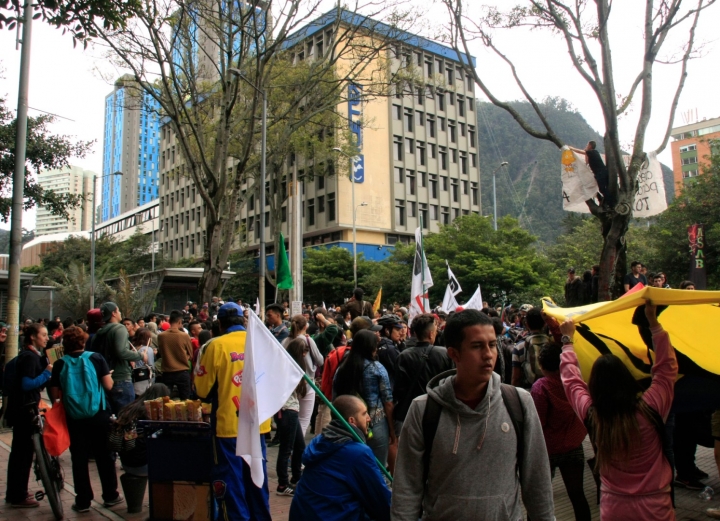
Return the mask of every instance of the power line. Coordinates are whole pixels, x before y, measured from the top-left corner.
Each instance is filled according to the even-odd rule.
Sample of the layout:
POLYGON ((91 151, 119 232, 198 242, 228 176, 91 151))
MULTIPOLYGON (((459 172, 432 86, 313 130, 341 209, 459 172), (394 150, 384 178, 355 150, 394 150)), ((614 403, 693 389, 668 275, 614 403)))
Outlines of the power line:
POLYGON ((44 113, 52 116, 67 120, 73 122, 77 122, 74 120, 66 117, 53 113, 39 109, 34 108, 32 107, 28 107, 29 109, 44 113))

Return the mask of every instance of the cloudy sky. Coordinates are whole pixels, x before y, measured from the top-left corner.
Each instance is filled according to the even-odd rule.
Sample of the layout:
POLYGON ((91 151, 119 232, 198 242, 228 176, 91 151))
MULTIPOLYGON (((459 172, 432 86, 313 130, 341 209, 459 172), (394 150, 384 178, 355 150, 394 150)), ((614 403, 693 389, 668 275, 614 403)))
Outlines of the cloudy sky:
MULTIPOLYGON (((58 115, 52 131, 82 140, 95 141, 93 152, 85 158, 73 160, 74 164, 99 173, 102 168, 103 112, 104 98, 112 89, 112 79, 120 73, 108 64, 102 44, 92 45, 87 49, 74 48, 71 36, 38 21, 33 26, 29 100, 30 116, 45 111, 58 115)), ((495 42, 516 64, 521 77, 532 94, 539 100, 547 96, 558 96, 569 100, 600 133, 604 130, 602 115, 593 93, 572 67, 563 42, 559 36, 540 30, 515 29, 495 36, 495 42)), ((718 52, 712 20, 718 20, 718 6, 713 6, 700 21, 697 36, 703 44, 702 56, 690 63, 689 74, 674 125, 686 124, 683 114, 696 111, 700 119, 720 116, 720 97, 716 95, 718 52)), ((614 2, 610 28, 617 90, 620 95, 626 94, 641 65, 642 53, 642 1, 614 2)), ((679 66, 657 65, 654 75, 654 110, 646 141, 646 150, 653 150, 659 145, 667 124, 670 102, 676 88, 679 66)), ((478 42, 471 47, 480 73, 500 99, 517 99, 521 97, 507 69, 478 42)), ((9 107, 16 108, 20 52, 15 50, 15 31, 0 31, 0 96, 6 99, 9 107)), ((423 30, 427 35, 440 33, 445 11, 436 5, 425 9, 423 30)), ((667 42, 661 57, 668 58, 680 52, 689 27, 681 26, 667 42)), ((622 142, 630 146, 637 119, 638 108, 632 107, 621 121, 622 142)), ((483 8, 480 1, 471 0, 470 17, 479 17, 483 8)), ((24 221, 25 228, 34 228, 34 212, 27 212, 24 221)), ((667 165, 671 162, 669 148, 660 157, 667 165)), ((334 2, 329 0, 322 8, 331 7, 334 2)), ((416 0, 417 7, 427 3, 416 0)), ((498 158, 487 158, 494 163, 498 158)))

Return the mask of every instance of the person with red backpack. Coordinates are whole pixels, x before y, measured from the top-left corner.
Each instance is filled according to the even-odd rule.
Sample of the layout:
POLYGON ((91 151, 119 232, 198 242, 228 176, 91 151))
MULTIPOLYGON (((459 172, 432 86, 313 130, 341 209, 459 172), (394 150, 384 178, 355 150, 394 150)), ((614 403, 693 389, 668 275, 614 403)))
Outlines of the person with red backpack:
POLYGON ((106 507, 117 505, 125 499, 118 492, 114 457, 107 447, 107 434, 111 416, 110 405, 105 398, 105 391, 110 391, 114 385, 107 362, 101 354, 84 350, 88 336, 80 327, 73 326, 63 332, 63 344, 66 355, 54 364, 49 386, 53 401, 61 399, 65 408, 70 439, 70 448, 74 486, 77 494, 72 509, 77 512, 88 512, 94 497, 90 480, 88 464, 90 458, 95 459, 102 487, 102 496, 106 507))

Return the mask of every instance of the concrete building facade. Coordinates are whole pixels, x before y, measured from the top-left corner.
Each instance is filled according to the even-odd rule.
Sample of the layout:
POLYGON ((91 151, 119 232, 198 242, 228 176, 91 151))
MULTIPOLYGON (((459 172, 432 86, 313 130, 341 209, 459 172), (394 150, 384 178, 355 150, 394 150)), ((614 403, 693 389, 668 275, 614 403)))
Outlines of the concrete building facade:
MULTIPOLYGON (((339 175, 339 161, 348 162, 347 158, 339 155, 336 162, 326 165, 303 166, 300 160, 292 164, 302 182, 303 246, 330 245, 352 248, 352 220, 356 211, 357 249, 369 260, 382 260, 393 244, 414 240, 414 230, 421 224, 427 231, 439 231, 439 226, 471 212, 480 213, 479 159, 476 126, 474 82, 466 76, 454 51, 450 48, 418 36, 391 30, 379 22, 373 22, 373 29, 395 35, 377 68, 389 63, 392 74, 412 68, 411 80, 397 83, 391 96, 364 98, 362 76, 347 85, 347 99, 337 108, 347 117, 360 149, 360 159, 353 160, 352 172, 355 177, 355 207, 351 204, 353 184, 347 175, 339 175), (305 168, 321 171, 327 175, 309 175, 305 168), (372 121, 372 125, 362 126, 362 121, 372 121)), ((158 241, 164 253, 172 259, 201 256, 203 251, 205 210, 192 180, 183 173, 183 162, 169 125, 161 129, 160 202, 161 230, 158 241)), ((337 21, 337 12, 333 10, 289 37, 290 49, 296 49, 296 59, 322 59, 323 53, 335 45, 333 29, 337 21)), ((269 205, 261 209, 255 196, 250 196, 236 218, 238 234, 233 249, 257 250, 260 226, 265 226, 268 252, 272 252, 269 205)), ((281 231, 287 237, 291 229, 288 222, 292 215, 283 205, 281 231)), ((355 23, 360 16, 344 11, 342 22, 355 23)))
POLYGON ((159 122, 158 105, 154 98, 141 89, 131 76, 125 75, 116 81, 114 89, 105 99, 105 115, 103 156, 101 221, 105 221, 158 198, 159 142, 159 122), (121 171, 122 175, 111 175, 121 171))
POLYGON ((710 162, 707 158, 713 151, 720 152, 720 118, 712 118, 695 123, 671 129, 672 140, 671 145, 675 191, 676 195, 680 194, 685 183, 702 173, 702 168, 710 162))
POLYGON ((78 207, 69 211, 69 219, 54 215, 47 209, 42 206, 38 206, 36 216, 36 224, 35 235, 39 236, 51 234, 87 230, 91 228, 93 215, 92 206, 92 183, 95 172, 85 170, 74 165, 67 168, 43 171, 38 174, 38 184, 45 190, 51 190, 59 195, 79 195, 83 197, 78 207))

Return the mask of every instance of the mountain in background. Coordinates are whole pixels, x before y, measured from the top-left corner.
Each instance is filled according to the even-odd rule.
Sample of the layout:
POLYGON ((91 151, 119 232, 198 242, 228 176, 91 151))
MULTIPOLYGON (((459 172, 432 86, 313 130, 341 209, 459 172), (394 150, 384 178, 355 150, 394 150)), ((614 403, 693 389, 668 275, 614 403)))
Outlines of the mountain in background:
MULTIPOLYGON (((518 218, 523 226, 545 243, 554 243, 557 236, 563 232, 562 220, 568 214, 562 208, 560 168, 561 151, 552 143, 534 138, 521 129, 518 123, 504 110, 490 103, 477 102, 477 123, 481 169, 480 178, 483 215, 493 215, 492 173, 496 170, 498 217, 509 215, 518 218), (507 167, 497 169, 504 160, 509 163, 507 167)), ((588 141, 595 140, 602 154, 603 137, 587 123, 583 116, 564 99, 548 98, 540 105, 547 120, 562 141, 577 148, 584 148, 588 141)), ((536 128, 543 128, 539 119, 528 102, 510 102, 516 111, 536 128)), ((673 170, 662 164, 666 194, 670 203, 674 195, 673 170)))

